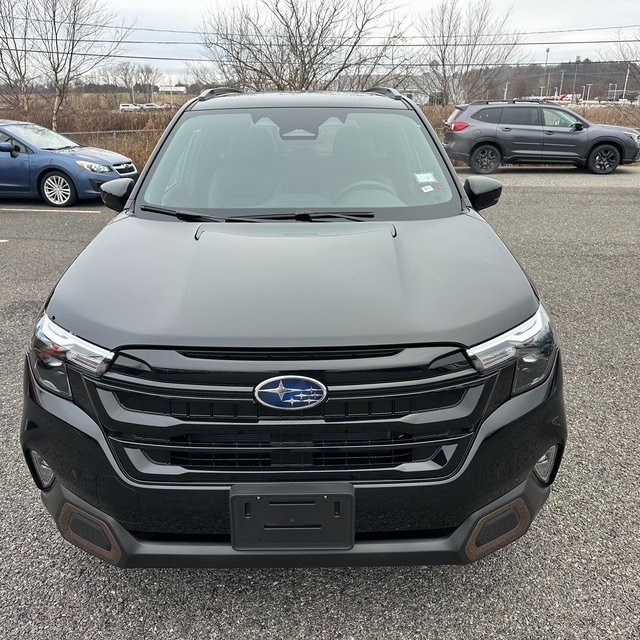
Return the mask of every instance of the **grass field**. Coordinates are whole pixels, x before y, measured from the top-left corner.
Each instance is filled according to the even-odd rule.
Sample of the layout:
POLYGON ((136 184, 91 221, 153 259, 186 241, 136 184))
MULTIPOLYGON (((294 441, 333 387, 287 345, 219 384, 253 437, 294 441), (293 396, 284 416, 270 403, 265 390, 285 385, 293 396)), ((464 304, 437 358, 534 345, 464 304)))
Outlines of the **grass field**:
MULTIPOLYGON (((127 96, 103 96, 91 94, 75 94, 70 96, 59 116, 58 130, 67 134, 80 144, 105 148, 121 153, 131 158, 139 169, 143 167, 160 136, 172 117, 172 112, 120 112, 117 108, 118 103, 130 101, 127 96)), ((597 123, 620 125, 640 128, 640 108, 620 105, 578 107, 573 109, 587 119, 597 123)), ((6 108, 2 112, 2 118, 26 120, 46 126, 50 126, 50 116, 44 105, 36 101, 27 116, 6 108)), ((443 123, 453 110, 454 106, 424 106, 423 111, 440 136, 443 130, 443 123)), ((186 99, 181 95, 180 100, 186 99)))

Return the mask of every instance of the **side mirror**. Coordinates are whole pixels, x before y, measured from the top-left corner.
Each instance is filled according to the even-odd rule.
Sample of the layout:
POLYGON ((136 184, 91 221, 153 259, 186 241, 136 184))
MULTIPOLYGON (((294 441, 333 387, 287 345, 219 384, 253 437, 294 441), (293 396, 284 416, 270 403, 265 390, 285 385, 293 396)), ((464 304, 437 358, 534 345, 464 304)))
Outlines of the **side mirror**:
POLYGON ((584 124, 580 122, 575 122, 573 126, 573 129, 576 131, 582 131, 584 128, 584 124))
POLYGON ((136 183, 130 178, 120 178, 109 181, 101 185, 100 189, 101 191, 100 195, 103 202, 107 207, 119 213, 123 210, 136 183))
POLYGON ((19 154, 19 146, 10 141, 0 142, 0 152, 7 152, 11 154, 11 157, 17 157, 19 154))
POLYGON ((502 189, 502 183, 494 179, 482 176, 474 176, 468 178, 464 184, 464 190, 468 197, 473 208, 477 211, 485 209, 497 204, 501 195, 502 189))

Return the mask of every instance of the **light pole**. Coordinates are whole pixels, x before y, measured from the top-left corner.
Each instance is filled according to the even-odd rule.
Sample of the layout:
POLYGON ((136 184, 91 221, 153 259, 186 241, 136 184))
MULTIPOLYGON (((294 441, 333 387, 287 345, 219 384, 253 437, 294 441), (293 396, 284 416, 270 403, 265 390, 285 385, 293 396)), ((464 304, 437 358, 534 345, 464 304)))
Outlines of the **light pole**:
POLYGON ((626 97, 627 88, 630 71, 630 64, 629 62, 627 69, 622 96, 623 101, 626 97))
POLYGON ((588 83, 587 86, 587 95, 586 100, 588 103, 589 99, 591 88, 593 85, 592 83, 588 83))
POLYGON ((548 96, 549 90, 549 75, 547 75, 547 68, 548 60, 550 49, 548 46, 546 49, 546 55, 544 69, 544 74, 546 77, 546 84, 545 82, 546 89, 545 96, 548 96))
POLYGON ((578 65, 580 62, 580 56, 576 56, 575 67, 573 83, 572 94, 572 101, 576 102, 575 95, 576 80, 577 76, 578 65))
POLYGON ((504 91, 503 100, 506 101, 507 99, 507 95, 510 82, 508 81, 507 80, 504 91))
POLYGON ((561 98, 562 93, 563 81, 565 72, 563 69, 561 73, 561 78, 559 90, 559 95, 561 98))

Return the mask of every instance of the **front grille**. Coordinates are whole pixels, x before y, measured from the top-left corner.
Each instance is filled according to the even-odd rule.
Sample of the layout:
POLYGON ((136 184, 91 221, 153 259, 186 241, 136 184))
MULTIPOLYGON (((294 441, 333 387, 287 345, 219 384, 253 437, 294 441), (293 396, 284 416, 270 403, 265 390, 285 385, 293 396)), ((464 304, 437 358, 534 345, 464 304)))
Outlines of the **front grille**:
POLYGON ((117 164, 112 165, 115 171, 122 175, 126 175, 135 173, 136 171, 135 165, 132 163, 121 163, 117 164))
MULTIPOLYGON (((139 393, 131 391, 115 390, 114 395, 122 407, 132 411, 169 416, 190 421, 257 422, 261 419, 274 420, 301 420, 301 414, 271 409, 255 402, 252 398, 224 399, 173 397, 165 397, 147 392, 139 393)), ((359 420, 365 418, 391 418, 405 416, 412 413, 454 406, 460 402, 464 394, 463 388, 435 391, 420 391, 393 396, 377 397, 369 400, 366 396, 354 399, 331 399, 321 405, 305 411, 302 415, 303 419, 323 419, 329 422, 348 420, 359 420)))
MULTIPOLYGON (((461 464, 488 406, 495 408, 509 395, 511 371, 480 377, 456 350, 439 347, 410 349, 318 350, 317 357, 308 357, 301 372, 296 357, 287 362, 280 349, 271 360, 266 351, 252 350, 253 358, 262 353, 264 360, 245 359, 249 352, 235 353, 197 350, 128 352, 101 380, 84 380, 84 408, 88 397, 116 455, 127 473, 136 479, 160 482, 218 482, 255 481, 257 473, 264 481, 290 478, 292 473, 304 472, 308 480, 333 478, 355 480, 441 478, 451 474, 461 464), (252 386, 213 385, 193 383, 193 370, 222 379, 230 372, 245 380, 261 380, 293 372, 316 378, 328 387, 328 401, 306 411, 277 411, 256 403, 252 386), (167 382, 161 374, 170 370, 173 380, 191 379, 189 383, 167 382), (178 365, 194 359, 182 378, 178 365), (341 384, 345 370, 351 383, 341 384), (321 363, 323 369, 313 370, 313 362, 321 363)), ((309 349, 296 352, 309 356, 309 349)))

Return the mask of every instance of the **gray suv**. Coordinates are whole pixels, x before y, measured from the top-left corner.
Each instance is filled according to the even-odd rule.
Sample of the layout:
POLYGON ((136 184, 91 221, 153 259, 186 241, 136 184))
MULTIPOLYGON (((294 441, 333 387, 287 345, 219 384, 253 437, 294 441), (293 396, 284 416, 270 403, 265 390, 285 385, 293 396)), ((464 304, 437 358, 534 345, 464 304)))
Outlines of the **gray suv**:
POLYGON ((450 158, 464 162, 476 173, 487 174, 495 172, 502 163, 565 163, 588 168, 592 173, 605 174, 613 172, 619 165, 640 161, 640 133, 634 128, 595 124, 569 110, 551 102, 515 101, 474 101, 469 104, 457 106, 446 122, 444 145, 450 158))

